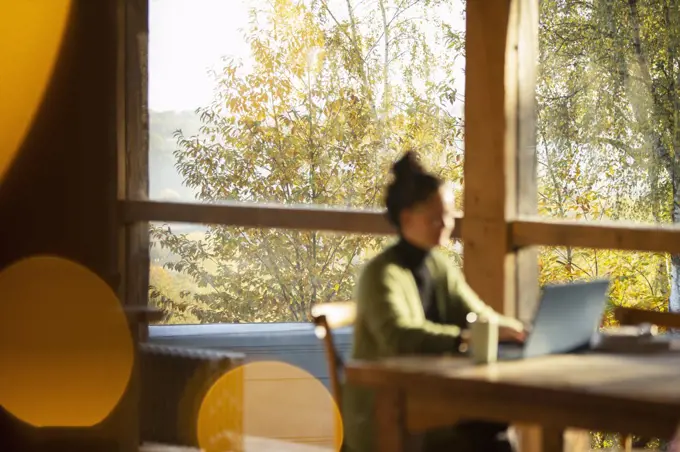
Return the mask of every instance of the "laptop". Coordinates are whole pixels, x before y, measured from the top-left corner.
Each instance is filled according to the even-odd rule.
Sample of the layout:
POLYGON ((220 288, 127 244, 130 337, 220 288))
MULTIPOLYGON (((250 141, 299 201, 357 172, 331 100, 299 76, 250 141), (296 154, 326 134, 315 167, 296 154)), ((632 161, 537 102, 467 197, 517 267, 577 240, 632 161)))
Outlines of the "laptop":
POLYGON ((502 361, 529 358, 553 354, 574 353, 589 350, 593 339, 598 333, 600 324, 606 305, 607 294, 609 287, 609 280, 597 280, 589 282, 577 282, 566 284, 545 286, 532 326, 524 344, 510 343, 499 343, 498 360, 502 361))

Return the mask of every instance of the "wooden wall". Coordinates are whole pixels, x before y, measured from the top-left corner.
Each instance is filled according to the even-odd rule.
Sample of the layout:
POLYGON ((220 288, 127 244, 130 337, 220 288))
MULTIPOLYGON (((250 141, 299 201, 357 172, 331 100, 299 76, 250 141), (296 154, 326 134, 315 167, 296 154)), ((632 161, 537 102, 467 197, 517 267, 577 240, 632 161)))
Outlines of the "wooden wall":
MULTIPOLYGON (((73 0, 69 21, 58 60, 43 102, 18 155, 0 187, 0 269, 21 258, 37 254, 50 254, 62 256, 84 264, 114 286, 117 282, 116 164, 117 135, 116 130, 117 0, 73 0)), ((113 438, 108 442, 116 451, 122 432, 119 409, 101 428, 88 431, 33 430, 25 428, 0 414, 0 450, 108 450, 108 446, 91 442, 103 437, 113 438)))
POLYGON ((4 266, 20 258, 39 253, 57 254, 81 262, 109 281, 113 281, 116 270, 115 172, 116 156, 116 0, 73 0, 71 16, 51 82, 39 111, 14 163, 0 187, 0 213, 4 221, 0 222, 0 266, 4 266))

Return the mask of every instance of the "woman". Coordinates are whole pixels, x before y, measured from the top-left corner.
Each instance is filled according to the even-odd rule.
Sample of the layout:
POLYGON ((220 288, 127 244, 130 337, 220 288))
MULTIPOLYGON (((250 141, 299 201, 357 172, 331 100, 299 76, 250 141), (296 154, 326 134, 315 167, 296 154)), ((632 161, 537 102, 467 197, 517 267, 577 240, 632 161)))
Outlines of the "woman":
MULTIPOLYGON (((450 238, 454 227, 453 204, 453 191, 447 184, 423 170, 414 154, 409 152, 393 166, 394 179, 388 188, 386 204, 389 221, 397 228, 400 238, 397 244, 388 248, 369 262, 362 271, 356 290, 357 310, 352 358, 367 360, 407 354, 445 354, 458 352, 461 340, 461 331, 466 325, 465 318, 469 312, 490 313, 494 311, 482 302, 467 284, 458 269, 452 265, 447 257, 435 248, 446 244, 450 238)), ((506 425, 470 421, 452 428, 425 434, 425 450, 432 451, 448 450, 477 452, 512 451, 507 438, 501 438, 507 429, 506 425)), ((372 426, 373 402, 370 390, 347 386, 344 392, 343 408, 345 431, 345 447, 352 452, 369 452, 375 450, 376 445, 372 426)), ((499 315, 500 338, 523 341, 524 335, 522 325, 518 320, 499 315)))

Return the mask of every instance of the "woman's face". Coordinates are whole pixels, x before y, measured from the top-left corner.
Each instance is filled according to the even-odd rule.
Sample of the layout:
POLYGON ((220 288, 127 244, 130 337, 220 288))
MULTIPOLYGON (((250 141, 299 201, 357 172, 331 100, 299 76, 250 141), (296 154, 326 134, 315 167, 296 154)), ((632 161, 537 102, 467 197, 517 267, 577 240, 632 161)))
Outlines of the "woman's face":
POLYGON ((454 194, 452 189, 445 185, 423 202, 411 208, 402 210, 400 221, 402 234, 407 241, 424 249, 430 249, 439 245, 443 246, 449 241, 455 225, 454 208, 454 194))

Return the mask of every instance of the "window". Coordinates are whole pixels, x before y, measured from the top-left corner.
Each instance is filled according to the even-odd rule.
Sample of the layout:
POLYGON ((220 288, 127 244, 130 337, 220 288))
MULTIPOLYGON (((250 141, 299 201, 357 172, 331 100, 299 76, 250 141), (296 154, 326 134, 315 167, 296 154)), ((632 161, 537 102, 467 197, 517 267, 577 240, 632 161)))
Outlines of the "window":
MULTIPOLYGON (((226 226, 151 225, 150 300, 165 311, 167 323, 306 321, 311 303, 350 298, 354 278, 368 251, 384 245, 386 239, 363 235, 336 235, 340 232, 392 234, 380 210, 390 164, 405 150, 417 150, 426 163, 461 188, 463 167, 464 13, 463 2, 366 2, 277 0, 273 2, 205 0, 149 1, 149 196, 151 200, 216 205, 220 208, 188 215, 187 221, 226 226), (337 208, 368 209, 343 212, 337 208)), ((183 215, 199 205, 156 205, 158 215, 183 215)), ((447 251, 460 262, 460 245, 447 251)))
MULTIPOLYGON (((680 28, 680 19, 662 3, 645 1, 617 2, 567 2, 553 0, 540 2, 538 102, 536 146, 538 161, 539 214, 546 217, 593 222, 619 220, 643 223, 680 223, 680 179, 676 176, 680 161, 676 152, 679 127, 676 111, 680 101, 677 89, 678 60, 674 50, 680 28)), ((661 278, 666 280, 666 305, 651 301, 642 307, 680 310, 680 259, 675 255, 669 260, 661 278)), ((656 268, 648 268, 649 255, 645 253, 628 254, 626 259, 641 262, 638 269, 651 279, 659 277, 656 268)), ((630 290, 634 292, 635 279, 626 278, 630 290)), ((576 252, 582 259, 588 253, 576 252)))
POLYGON ((464 81, 464 19, 462 2, 406 2, 387 0, 368 2, 328 0, 318 1, 171 0, 150 2, 149 100, 150 104, 150 199, 218 203, 229 201, 296 205, 305 204, 379 209, 390 163, 407 149, 417 149, 431 167, 442 169, 444 177, 459 184, 462 180, 463 155, 462 124, 464 81))
MULTIPOLYGON (((395 241, 394 237, 363 234, 347 234, 279 229, 243 228, 217 225, 205 226, 190 224, 151 224, 150 278, 149 302, 165 313, 163 324, 307 322, 312 304, 352 299, 355 280, 361 266, 384 247, 395 241)), ((447 250, 454 260, 460 255, 454 245, 447 250)))
POLYGON ((614 325, 613 308, 617 306, 626 306, 654 310, 666 310, 670 290, 670 257, 668 253, 656 253, 565 247, 543 247, 539 253, 540 285, 549 284, 566 283, 577 280, 591 280, 601 278, 610 278, 612 284, 610 288, 608 308, 602 326, 614 325))
POLYGON ((317 303, 351 299, 358 267, 394 238, 361 234, 353 235, 278 229, 239 228, 224 226, 209 226, 205 228, 185 224, 155 225, 151 227, 153 245, 151 252, 151 302, 166 312, 166 323, 240 323, 307 322, 311 306, 317 303))
POLYGON ((539 161, 540 213, 545 216, 589 220, 627 220, 650 223, 678 223, 680 216, 673 207, 678 201, 677 157, 675 151, 679 127, 675 113, 679 98, 676 88, 678 70, 675 49, 680 21, 663 3, 643 1, 625 3, 542 1, 540 5, 540 64, 537 88, 538 100, 537 149, 539 161))
MULTIPOLYGON (((605 219, 668 222, 674 219, 672 176, 675 166, 659 166, 650 150, 673 149, 673 130, 663 118, 659 97, 676 65, 663 63, 660 42, 671 42, 673 29, 652 3, 631 2, 627 11, 617 11, 612 20, 620 33, 607 35, 604 11, 584 3, 540 2, 525 1, 506 4, 469 3, 463 8, 447 2, 448 16, 440 9, 422 10, 423 15, 396 14, 392 26, 402 19, 410 26, 385 38, 380 4, 395 14, 395 4, 385 1, 353 9, 357 17, 338 14, 340 2, 295 3, 303 14, 291 19, 270 4, 261 6, 242 30, 251 34, 247 48, 267 55, 257 33, 291 63, 283 68, 303 76, 282 87, 273 83, 275 61, 245 64, 236 70, 227 59, 214 75, 231 80, 193 106, 155 106, 151 87, 151 199, 130 195, 121 203, 122 221, 133 227, 147 221, 222 225, 226 227, 352 234, 388 235, 392 232, 377 209, 377 197, 367 197, 366 187, 379 187, 392 155, 415 143, 454 180, 466 177, 463 201, 466 216, 459 233, 466 247, 464 269, 471 285, 496 308, 511 313, 533 298, 538 284, 538 245, 671 253, 668 275, 671 301, 679 292, 680 232, 676 227, 608 224, 605 219), (284 153, 293 169, 288 180, 261 159, 278 156, 272 150, 287 135, 283 150, 316 150, 293 133, 294 119, 277 129, 272 113, 289 97, 272 98, 270 93, 257 93, 251 82, 257 79, 274 87, 297 92, 306 86, 308 97, 298 97, 294 116, 302 115, 324 131, 306 135, 314 142, 362 137, 362 141, 342 142, 352 151, 340 157, 330 145, 321 166, 321 153, 311 152, 298 160, 284 153), (640 104, 605 93, 614 46, 622 33, 633 33, 633 45, 620 48, 631 77, 626 94, 642 92, 635 32, 640 31, 640 44, 648 53, 653 93, 640 104), (559 29, 570 24, 569 33, 594 33, 596 27, 609 47, 598 48, 588 39, 578 62, 589 63, 579 69, 567 64, 569 42, 559 45, 559 29), (351 43, 362 42, 365 62, 382 67, 380 42, 405 39, 387 53, 402 58, 384 71, 365 72, 370 85, 366 85, 351 43), (303 59, 272 44, 273 23, 297 42, 303 59), (342 114, 366 128, 321 127, 321 121, 342 114), (325 96, 328 85, 341 87, 338 73, 347 75, 346 97, 325 96), (369 95, 373 102, 361 100, 358 110, 347 110, 348 95, 369 95), (229 166, 250 171, 225 181, 218 171, 229 166), (465 81, 465 136, 461 136, 461 86, 465 81), (622 138, 627 138, 639 160, 623 157, 622 138), (245 108, 270 108, 248 122, 244 119, 245 108), (308 52, 308 33, 324 37, 314 52, 308 52), (648 122, 634 118, 636 104, 647 106, 648 122), (235 142, 243 144, 244 153, 219 155, 211 152, 236 149, 235 142), (650 19, 636 29, 631 22, 635 15, 648 14, 650 19), (438 120, 417 124, 403 119, 411 113, 414 121, 431 114, 438 120), (429 31, 419 27, 435 14, 440 21, 429 31), (413 42, 428 43, 431 37, 432 47, 422 45, 412 58, 413 42), (447 91, 440 91, 448 73, 454 74, 447 91), (317 25, 301 27, 300 20, 319 20, 317 25), (460 154, 462 137, 467 150, 464 162, 460 154), (240 130, 221 137, 236 122, 240 130), (336 65, 338 70, 330 75, 324 65, 336 65), (203 119, 190 111, 203 106, 203 119), (254 153, 252 161, 244 161, 246 152, 254 153), (608 114, 591 115, 595 107, 608 114), (163 190, 175 186, 178 196, 163 190), (234 97, 240 88, 249 96, 234 97), (156 166, 168 172, 155 176, 156 166), (218 125, 217 112, 226 116, 218 125), (465 39, 460 21, 465 18, 465 39), (344 183, 362 177, 361 183, 344 183), (459 73, 464 63, 466 79, 459 73), (170 131, 182 128, 177 137, 170 131), (337 163, 337 173, 328 169, 337 163)), ((187 28, 219 40, 208 32, 220 27, 189 28, 190 12, 207 8, 208 2, 151 2, 151 11, 166 3, 182 21, 173 22, 172 65, 188 67, 201 51, 196 45, 181 53, 181 29, 187 28)), ((178 94, 187 94, 192 79, 188 77, 167 89, 178 94)), ((153 80, 157 50, 152 29, 150 61, 151 85, 153 80)), ((143 29, 144 20, 132 25, 128 44, 136 42, 135 26, 143 29)), ((140 145, 128 151, 128 161, 146 149, 140 145)), ((127 127, 145 126, 134 114, 127 127)), ((129 260, 141 259, 141 252, 129 242, 134 251, 129 260)), ((154 15, 151 28, 163 31, 154 15)))

